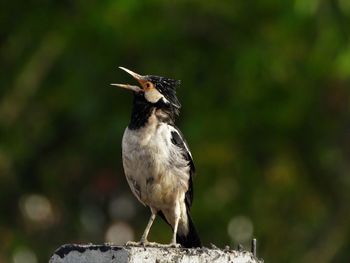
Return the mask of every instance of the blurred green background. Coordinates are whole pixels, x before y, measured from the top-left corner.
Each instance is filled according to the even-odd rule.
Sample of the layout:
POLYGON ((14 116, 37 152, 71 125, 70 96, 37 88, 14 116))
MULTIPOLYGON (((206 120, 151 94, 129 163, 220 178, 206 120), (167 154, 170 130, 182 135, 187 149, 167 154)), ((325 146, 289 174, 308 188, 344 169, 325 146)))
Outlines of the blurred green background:
MULTIPOLYGON (((150 214, 132 195, 123 174, 121 156, 121 138, 129 120, 132 96, 129 92, 113 87, 108 83, 135 83, 128 75, 117 68, 122 65, 141 74, 161 75, 183 80, 177 94, 183 106, 178 122, 189 143, 197 168, 195 180, 195 197, 192 214, 204 244, 214 243, 218 246, 244 244, 248 249, 252 237, 258 238, 258 255, 268 262, 350 262, 350 112, 349 102, 350 66, 350 0, 218 1, 203 0, 189 1, 132 0, 82 1, 1 1, 0 8, 0 100, 0 262, 28 263, 47 262, 50 255, 61 244, 73 242, 98 243, 109 241, 119 244, 131 239, 139 239, 150 214)), ((171 229, 158 218, 151 232, 150 241, 170 242, 171 229)))

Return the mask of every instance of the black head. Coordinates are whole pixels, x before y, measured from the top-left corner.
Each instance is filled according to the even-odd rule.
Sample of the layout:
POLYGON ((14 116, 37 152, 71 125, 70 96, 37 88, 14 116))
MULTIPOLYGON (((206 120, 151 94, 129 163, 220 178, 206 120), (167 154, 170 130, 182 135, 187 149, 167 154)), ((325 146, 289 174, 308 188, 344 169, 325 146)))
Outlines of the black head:
POLYGON ((133 91, 134 95, 134 107, 132 115, 132 119, 135 114, 141 117, 140 114, 144 114, 144 117, 148 119, 151 110, 155 108, 163 110, 169 116, 170 120, 174 121, 175 116, 179 114, 179 110, 181 105, 176 95, 176 89, 179 85, 181 81, 168 78, 158 76, 148 75, 143 76, 122 67, 119 67, 131 75, 139 82, 140 86, 125 84, 112 84, 112 85, 124 88, 133 91))
POLYGON ((158 76, 148 75, 144 77, 147 80, 144 86, 144 96, 147 101, 151 103, 157 103, 161 102, 165 104, 169 104, 169 106, 173 108, 177 111, 180 109, 181 105, 176 95, 176 88, 180 85, 180 81, 168 78, 158 76))

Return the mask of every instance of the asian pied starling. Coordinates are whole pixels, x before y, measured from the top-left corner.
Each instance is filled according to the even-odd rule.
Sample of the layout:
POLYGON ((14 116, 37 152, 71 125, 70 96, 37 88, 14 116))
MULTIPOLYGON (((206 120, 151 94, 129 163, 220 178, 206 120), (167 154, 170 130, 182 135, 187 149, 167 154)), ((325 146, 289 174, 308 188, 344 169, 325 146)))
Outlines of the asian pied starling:
POLYGON ((154 219, 158 215, 168 223, 173 228, 173 234, 171 242, 168 246, 197 247, 201 247, 201 243, 190 215, 190 209, 193 198, 193 186, 192 181, 195 169, 191 153, 181 132, 175 125, 175 118, 179 115, 180 103, 176 96, 176 88, 180 83, 180 81, 158 76, 148 75, 142 76, 123 67, 119 67, 138 81, 140 86, 125 84, 110 84, 133 91, 134 95, 131 120, 123 135, 122 144, 122 156, 124 169, 127 181, 133 193, 142 204, 149 207, 152 213, 140 242, 128 242, 128 244, 147 245, 157 244, 148 242, 147 238, 154 219))

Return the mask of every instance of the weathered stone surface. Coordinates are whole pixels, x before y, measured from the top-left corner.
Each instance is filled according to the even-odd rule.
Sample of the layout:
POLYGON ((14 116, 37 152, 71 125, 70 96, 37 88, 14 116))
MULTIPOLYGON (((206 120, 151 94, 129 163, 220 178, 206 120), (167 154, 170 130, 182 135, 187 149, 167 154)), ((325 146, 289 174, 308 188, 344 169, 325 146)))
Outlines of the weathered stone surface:
POLYGON ((64 245, 57 249, 51 258, 49 263, 166 263, 170 262, 181 263, 202 263, 206 262, 221 263, 262 263, 252 253, 245 251, 226 250, 203 248, 194 249, 174 248, 150 247, 118 246, 108 245, 81 245, 67 244, 69 245, 64 245))

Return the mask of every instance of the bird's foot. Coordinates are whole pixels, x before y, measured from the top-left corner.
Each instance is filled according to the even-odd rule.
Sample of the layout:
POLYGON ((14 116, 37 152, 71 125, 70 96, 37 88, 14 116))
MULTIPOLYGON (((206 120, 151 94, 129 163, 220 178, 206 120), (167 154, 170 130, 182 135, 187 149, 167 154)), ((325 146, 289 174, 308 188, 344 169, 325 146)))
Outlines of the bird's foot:
POLYGON ((142 245, 144 246, 153 247, 157 247, 161 244, 154 242, 144 241, 142 245))
POLYGON ((176 238, 177 237, 173 236, 171 241, 169 245, 168 243, 168 247, 176 248, 180 248, 182 246, 180 244, 176 242, 176 238))
POLYGON ((147 240, 143 240, 142 238, 139 242, 129 241, 124 245, 129 246, 140 246, 147 247, 145 246, 150 247, 157 247, 161 245, 161 244, 154 242, 150 242, 147 240))
POLYGON ((174 248, 181 248, 181 245, 178 243, 171 243, 167 246, 174 248))
POLYGON ((135 246, 139 247, 141 246, 146 247, 151 247, 168 248, 180 248, 181 246, 180 244, 173 242, 172 242, 169 244, 162 244, 154 242, 150 242, 147 240, 141 240, 138 242, 133 241, 129 241, 124 245, 129 246, 135 246))
POLYGON ((130 241, 126 242, 125 246, 142 246, 143 244, 141 241, 137 242, 133 241, 130 241))
POLYGON ((172 242, 169 244, 158 244, 155 246, 162 248, 181 248, 181 245, 177 243, 172 242))

